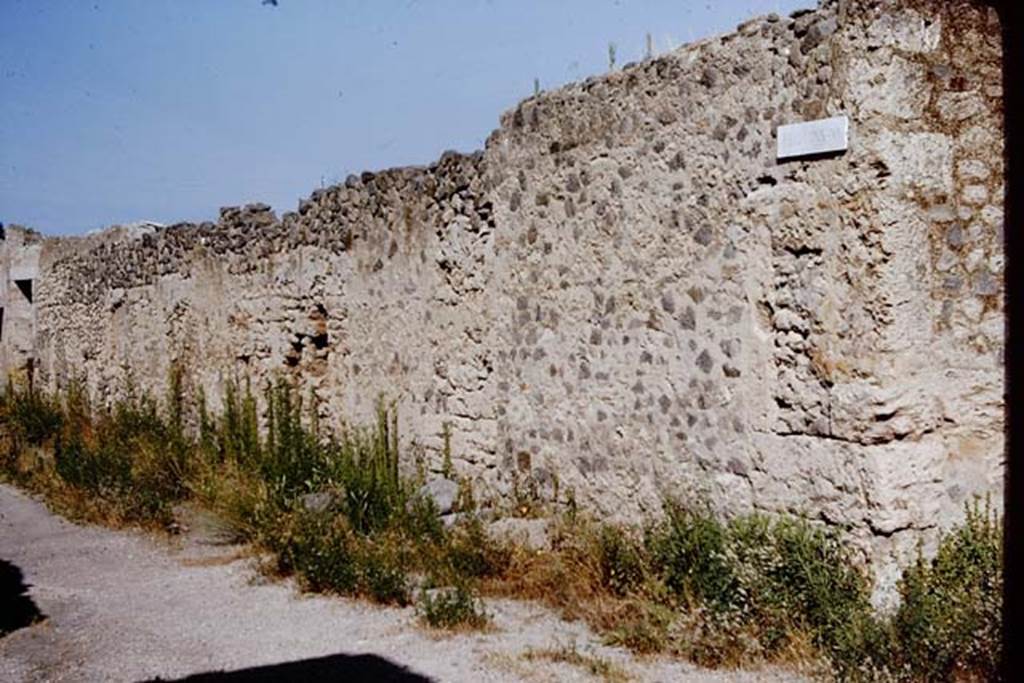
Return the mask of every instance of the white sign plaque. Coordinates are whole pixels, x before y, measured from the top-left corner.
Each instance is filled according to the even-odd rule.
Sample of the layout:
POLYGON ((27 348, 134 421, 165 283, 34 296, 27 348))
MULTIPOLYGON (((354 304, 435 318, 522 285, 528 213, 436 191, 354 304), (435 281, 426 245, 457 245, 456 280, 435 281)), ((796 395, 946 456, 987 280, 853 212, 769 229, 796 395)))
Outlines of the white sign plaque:
POLYGON ((848 118, 844 115, 829 118, 779 126, 777 130, 777 159, 825 153, 845 151, 848 145, 848 118))

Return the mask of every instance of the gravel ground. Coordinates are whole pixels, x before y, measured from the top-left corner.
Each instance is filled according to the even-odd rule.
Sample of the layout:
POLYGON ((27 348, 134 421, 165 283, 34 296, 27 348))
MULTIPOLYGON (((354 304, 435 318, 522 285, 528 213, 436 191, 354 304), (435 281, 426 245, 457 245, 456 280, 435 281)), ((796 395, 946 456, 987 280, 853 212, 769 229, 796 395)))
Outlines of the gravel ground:
POLYGON ((487 603, 496 627, 487 633, 440 635, 418 627, 413 608, 384 608, 353 600, 299 594, 292 582, 263 580, 237 547, 213 544, 199 532, 170 541, 139 533, 76 525, 50 513, 43 504, 8 486, 0 485, 0 558, 20 568, 30 596, 47 619, 0 638, 0 681, 136 681, 193 677, 189 680, 560 681, 601 680, 582 667, 523 656, 530 650, 575 647, 581 653, 611 662, 633 681, 789 681, 802 679, 785 671, 707 671, 682 662, 657 658, 638 659, 621 649, 604 646, 583 623, 563 621, 549 610, 530 602, 494 600, 487 603))

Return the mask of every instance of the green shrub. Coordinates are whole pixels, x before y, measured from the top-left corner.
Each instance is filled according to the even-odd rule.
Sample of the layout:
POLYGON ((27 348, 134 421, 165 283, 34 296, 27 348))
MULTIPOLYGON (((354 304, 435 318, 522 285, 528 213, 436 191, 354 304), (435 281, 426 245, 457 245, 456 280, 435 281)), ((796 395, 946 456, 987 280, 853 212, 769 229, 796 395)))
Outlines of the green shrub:
POLYGON ((393 511, 393 526, 402 529, 407 536, 418 541, 421 546, 427 545, 437 547, 442 547, 447 536, 443 521, 438 514, 436 503, 428 496, 409 496, 402 508, 393 511))
POLYGON ((986 680, 996 680, 1001 654, 1003 565, 1002 524, 987 500, 983 508, 977 503, 966 508, 966 521, 942 538, 934 559, 926 561, 922 558, 904 572, 900 584, 901 604, 893 620, 898 668, 909 670, 914 676, 926 680, 945 680, 970 676, 986 680))
POLYGON ((471 516, 467 521, 458 525, 447 534, 444 560, 449 576, 460 577, 484 578, 498 576, 508 568, 512 550, 505 545, 489 538, 479 518, 471 516))
POLYGON ((268 385, 266 392, 267 418, 267 436, 265 442, 260 443, 257 427, 248 423, 255 420, 255 402, 248 394, 242 403, 243 411, 238 418, 241 431, 241 446, 248 462, 243 462, 255 471, 271 488, 275 497, 283 503, 293 500, 300 495, 317 489, 325 478, 327 451, 314 431, 302 423, 303 404, 295 389, 280 379, 276 384, 268 385))
POLYGON ((387 408, 380 406, 377 428, 370 432, 363 430, 346 430, 339 441, 331 444, 332 457, 331 480, 338 483, 345 493, 344 509, 355 529, 364 534, 384 529, 405 513, 408 494, 398 476, 398 451, 389 435, 392 427, 389 423, 387 408))
POLYGON ((382 535, 373 539, 362 539, 360 552, 358 556, 362 590, 375 601, 386 604, 406 605, 409 601, 409 583, 406 572, 410 559, 402 547, 402 539, 382 535))
POLYGON ((460 582, 452 587, 421 591, 416 609, 425 623, 432 627, 444 629, 465 628, 482 628, 488 624, 490 619, 485 610, 482 602, 465 583, 460 582))
POLYGON ((737 520, 729 526, 730 551, 735 563, 740 607, 758 621, 761 645, 769 652, 783 646, 791 633, 809 633, 815 646, 832 658, 845 659, 850 623, 862 629, 871 621, 870 585, 866 575, 858 569, 850 552, 834 532, 814 527, 805 520, 784 518, 771 522, 762 517, 754 516, 737 520))
POLYGON ((344 429, 338 437, 324 438, 319 433, 315 402, 311 401, 305 406, 294 388, 283 380, 267 386, 264 396, 267 416, 265 438, 260 437, 255 400, 248 385, 242 394, 234 383, 228 383, 221 420, 211 420, 200 403, 200 443, 214 444, 211 461, 231 463, 266 486, 271 505, 280 511, 292 508, 299 497, 308 493, 327 490, 341 494, 340 506, 353 531, 366 534, 386 529, 401 519, 412 524, 423 523, 427 516, 421 509, 407 510, 408 493, 398 474, 398 452, 397 413, 382 403, 378 407, 377 423, 370 429, 344 429))
POLYGON ((643 547, 627 534, 623 528, 606 524, 600 526, 595 539, 600 566, 602 583, 615 595, 624 596, 631 592, 638 590, 647 578, 646 560, 644 556, 643 547))
POLYGON ((127 521, 164 522, 170 520, 170 506, 185 497, 190 465, 190 444, 185 440, 180 425, 166 419, 158 404, 147 397, 130 396, 119 401, 109 410, 93 413, 81 384, 72 383, 66 392, 63 404, 57 401, 60 429, 54 440, 54 470, 63 482, 106 503, 110 514, 127 521))
POLYGON ((281 519, 274 533, 267 535, 265 542, 276 553, 279 570, 286 574, 295 573, 306 587, 312 591, 351 594, 357 591, 360 579, 357 569, 356 561, 358 550, 354 535, 343 517, 301 511, 281 519))
POLYGON ((73 486, 81 488, 94 495, 110 495, 123 493, 130 488, 132 464, 127 452, 112 444, 104 443, 98 447, 89 447, 82 439, 72 438, 65 443, 58 443, 55 449, 55 469, 61 479, 73 486))
POLYGON ((668 503, 666 519, 648 532, 646 544, 653 562, 666 586, 679 597, 690 604, 710 603, 722 608, 731 607, 736 599, 736 579, 727 555, 728 539, 726 527, 709 512, 691 510, 675 503, 668 503))
MULTIPOLYGON (((256 410, 256 402, 250 385, 247 381, 244 394, 240 393, 237 382, 229 379, 225 384, 225 392, 219 421, 210 420, 206 414, 205 399, 201 405, 201 429, 205 431, 201 436, 206 442, 215 442, 217 459, 231 461, 253 467, 260 461, 261 447, 256 410)), ((268 386, 268 399, 272 397, 268 386)))
POLYGON ((402 538, 396 535, 382 534, 369 538, 356 533, 344 516, 331 513, 302 510, 281 515, 266 530, 262 544, 274 553, 277 571, 283 574, 295 574, 307 590, 347 595, 364 594, 381 603, 406 605, 410 599, 406 571, 410 559, 402 538))
POLYGON ((0 405, 0 422, 13 440, 12 450, 17 450, 22 444, 35 446, 39 446, 57 436, 61 427, 62 414, 59 403, 46 395, 30 387, 26 389, 19 389, 9 380, 0 405))
POLYGON ((684 607, 685 628, 675 628, 674 650, 709 665, 755 658, 775 658, 808 640, 819 653, 829 659, 840 674, 862 665, 869 650, 873 659, 884 659, 887 646, 887 632, 875 617, 870 604, 870 583, 838 536, 798 518, 769 519, 758 514, 739 517, 725 524, 706 511, 694 511, 671 503, 665 521, 647 531, 646 546, 654 573, 684 607))

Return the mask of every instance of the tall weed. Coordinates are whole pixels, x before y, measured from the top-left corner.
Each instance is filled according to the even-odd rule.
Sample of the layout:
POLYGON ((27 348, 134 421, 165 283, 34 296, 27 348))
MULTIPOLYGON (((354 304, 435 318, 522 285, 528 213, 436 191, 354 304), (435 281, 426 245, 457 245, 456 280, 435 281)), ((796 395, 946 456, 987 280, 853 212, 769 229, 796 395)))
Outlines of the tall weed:
MULTIPOLYGON (((416 574, 438 589, 420 596, 420 611, 428 623, 447 627, 484 623, 477 591, 542 599, 572 618, 583 617, 610 640, 641 652, 670 652, 709 665, 734 665, 762 661, 824 661, 841 680, 885 677, 906 680, 990 679, 996 677, 1001 644, 1002 524, 988 504, 968 506, 965 522, 943 537, 934 559, 921 558, 904 572, 900 585, 901 605, 891 618, 870 608, 870 580, 840 536, 802 519, 748 515, 726 522, 706 511, 668 502, 664 518, 640 528, 596 523, 571 505, 569 513, 550 528, 550 548, 535 550, 494 541, 475 512, 478 506, 467 481, 460 484, 460 523, 445 528, 431 499, 415 495, 414 482, 401 476, 397 410, 381 401, 371 425, 322 430, 314 397, 303 402, 294 386, 282 381, 266 385, 259 399, 249 383, 228 382, 219 414, 211 414, 201 393, 190 403, 181 372, 172 368, 163 402, 129 390, 111 406, 93 406, 83 384, 73 381, 59 397, 10 385, 0 398, 3 475, 59 500, 63 508, 104 521, 165 524, 177 503, 191 497, 220 514, 242 539, 270 553, 275 572, 294 575, 310 590, 367 596, 382 603, 408 604, 416 574)), ((537 510, 535 493, 513 486, 519 514, 537 510)), ((450 433, 446 427, 443 458, 446 471, 452 471, 450 433)))

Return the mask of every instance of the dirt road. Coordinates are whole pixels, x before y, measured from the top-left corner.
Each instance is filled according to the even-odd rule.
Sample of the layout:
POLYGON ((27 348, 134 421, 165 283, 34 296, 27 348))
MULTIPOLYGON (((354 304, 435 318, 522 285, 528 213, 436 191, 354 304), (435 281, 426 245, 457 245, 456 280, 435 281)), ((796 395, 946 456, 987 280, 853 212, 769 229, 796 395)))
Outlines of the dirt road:
POLYGON ((712 672, 671 660, 634 658, 621 649, 604 646, 583 624, 565 622, 538 605, 513 601, 488 601, 496 628, 486 633, 436 635, 417 625, 414 609, 384 608, 353 600, 299 594, 292 583, 261 580, 247 559, 238 559, 237 548, 204 544, 193 539, 173 542, 138 533, 78 526, 50 513, 43 504, 12 488, 0 484, 0 559, 21 570, 28 597, 46 618, 0 638, 0 681, 99 681, 188 680, 491 681, 578 681, 601 680, 581 665, 524 656, 530 649, 571 651, 572 646, 590 662, 602 660, 633 681, 737 681, 795 680, 785 672, 712 672))

